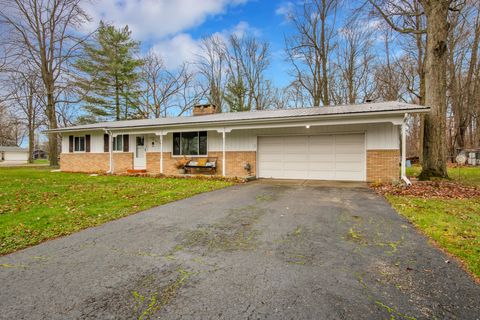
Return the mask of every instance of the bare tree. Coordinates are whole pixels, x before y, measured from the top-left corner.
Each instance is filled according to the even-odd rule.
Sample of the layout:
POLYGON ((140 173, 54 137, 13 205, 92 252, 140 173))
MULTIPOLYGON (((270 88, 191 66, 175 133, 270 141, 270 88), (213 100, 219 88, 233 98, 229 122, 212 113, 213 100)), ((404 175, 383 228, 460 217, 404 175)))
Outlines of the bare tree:
POLYGON ((236 35, 234 34, 229 37, 226 59, 226 63, 228 74, 228 82, 225 89, 224 96, 224 100, 228 103, 230 111, 239 111, 262 110, 268 108, 270 87, 270 83, 265 78, 265 72, 269 65, 269 46, 268 42, 260 41, 255 37, 250 35, 236 35))
POLYGON ((290 37, 285 39, 287 57, 293 68, 294 81, 310 94, 312 106, 330 105, 330 88, 329 84, 330 72, 330 58, 334 45, 333 41, 336 34, 335 24, 338 4, 339 0, 313 0, 305 2, 300 10, 289 14, 289 19, 295 29, 295 33, 290 37))
POLYGON ((177 105, 178 98, 189 90, 187 89, 194 80, 194 75, 188 70, 188 66, 185 62, 175 70, 171 71, 167 70, 161 56, 151 51, 144 59, 144 65, 142 66, 141 79, 145 89, 140 103, 139 110, 143 117, 147 118, 151 117, 158 118, 167 116, 169 110, 178 106, 180 115, 185 112, 185 107, 191 104, 187 101, 183 101, 184 105, 177 105))
POLYGON ((371 50, 373 43, 374 28, 369 25, 368 21, 361 20, 356 16, 348 21, 344 27, 340 29, 340 39, 338 42, 338 48, 337 61, 335 65, 336 76, 337 79, 334 85, 331 85, 331 93, 335 96, 334 100, 335 104, 339 104, 346 103, 353 104, 372 99, 374 92, 374 83, 372 76, 374 56, 371 50))
MULTIPOLYGON (((45 109, 49 129, 54 129, 58 127, 57 116, 58 91, 64 76, 65 69, 68 65, 69 61, 74 55, 80 40, 74 37, 73 29, 81 24, 88 18, 80 6, 82 0, 52 0, 48 1, 38 0, 0 0, 1 9, 0 14, 0 21, 7 30, 10 36, 9 43, 16 48, 17 59, 23 62, 28 61, 42 80, 46 104, 45 109)), ((58 165, 58 134, 49 134, 49 147, 50 165, 58 165)))
POLYGON ((432 177, 447 177, 445 140, 446 124, 446 110, 447 76, 446 69, 447 59, 448 13, 450 9, 454 9, 455 1, 435 1, 423 0, 419 1, 423 9, 419 12, 412 8, 409 2, 388 0, 380 3, 373 0, 368 0, 393 29, 401 33, 420 34, 426 33, 427 43, 425 65, 425 105, 431 108, 430 113, 425 116, 423 143, 422 171, 419 177, 421 179, 428 179, 432 177), (393 18, 410 18, 422 15, 426 18, 426 30, 420 30, 407 26, 399 27, 393 18))
POLYGON ((38 128, 42 123, 42 116, 43 106, 38 92, 41 92, 42 88, 40 81, 35 75, 22 72, 18 71, 11 74, 9 81, 9 88, 11 91, 10 98, 8 101, 11 106, 11 108, 17 110, 17 115, 24 125, 28 136, 29 163, 33 163, 33 153, 35 146, 35 135, 38 128))
POLYGON ((217 106, 217 111, 220 112, 224 104, 223 98, 224 94, 224 87, 227 81, 226 72, 226 66, 227 48, 225 43, 221 37, 217 35, 215 35, 203 39, 201 45, 201 52, 197 57, 196 64, 199 70, 199 73, 205 84, 204 89, 207 98, 209 102, 217 106))
POLYGON ((4 104, 0 104, 0 145, 7 146, 20 146, 22 143, 25 136, 25 127, 22 121, 19 116, 4 104))

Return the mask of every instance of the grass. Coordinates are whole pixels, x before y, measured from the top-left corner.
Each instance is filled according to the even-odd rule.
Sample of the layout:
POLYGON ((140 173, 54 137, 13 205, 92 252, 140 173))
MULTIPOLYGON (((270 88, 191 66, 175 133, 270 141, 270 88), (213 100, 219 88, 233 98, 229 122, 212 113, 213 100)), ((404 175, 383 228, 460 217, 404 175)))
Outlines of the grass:
MULTIPOLYGON (((460 167, 456 168, 452 167, 448 168, 448 174, 451 179, 455 181, 458 181, 465 184, 471 185, 475 185, 480 186, 480 166, 473 167, 460 167)), ((419 175, 421 170, 421 166, 414 166, 407 168, 407 176, 411 177, 415 177, 419 175)))
MULTIPOLYGON (((401 196, 387 195, 386 197, 395 209, 409 220, 444 249, 464 262, 465 267, 480 280, 480 198, 462 199, 426 199, 409 196, 401 196)), ((480 186, 480 167, 464 167, 462 168, 449 168, 449 174, 450 178, 465 184, 480 186)), ((407 175, 414 176, 420 172, 421 168, 417 167, 409 168, 407 175)))
POLYGON ((82 229, 94 226, 156 206, 188 197, 200 193, 215 190, 231 185, 231 182, 203 179, 187 179, 111 176, 92 176, 85 174, 80 174, 52 172, 47 168, 27 168, 0 168, 0 254, 6 254, 30 246, 34 245, 46 240, 73 233, 82 229))
POLYGON ((49 160, 47 159, 37 159, 32 162, 35 164, 49 164, 49 160))

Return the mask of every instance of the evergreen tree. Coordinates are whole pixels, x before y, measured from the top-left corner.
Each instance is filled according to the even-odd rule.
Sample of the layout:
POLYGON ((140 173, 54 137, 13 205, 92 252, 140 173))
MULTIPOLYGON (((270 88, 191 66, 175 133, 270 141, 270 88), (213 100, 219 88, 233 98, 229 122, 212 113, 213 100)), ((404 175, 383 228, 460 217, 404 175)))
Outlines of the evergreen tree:
POLYGON ((225 88, 224 99, 227 104, 229 108, 230 112, 250 111, 250 109, 245 103, 245 97, 248 91, 244 81, 243 81, 242 77, 235 78, 231 77, 228 82, 225 88))
POLYGON ((143 60, 134 58, 139 49, 139 42, 131 40, 131 32, 127 26, 117 29, 113 26, 101 22, 93 42, 86 44, 84 48, 84 56, 77 61, 76 67, 80 73, 76 79, 77 85, 83 95, 85 104, 84 108, 89 114, 91 118, 112 118, 116 120, 136 118, 136 107, 140 93, 139 76, 139 67, 143 64, 143 60))

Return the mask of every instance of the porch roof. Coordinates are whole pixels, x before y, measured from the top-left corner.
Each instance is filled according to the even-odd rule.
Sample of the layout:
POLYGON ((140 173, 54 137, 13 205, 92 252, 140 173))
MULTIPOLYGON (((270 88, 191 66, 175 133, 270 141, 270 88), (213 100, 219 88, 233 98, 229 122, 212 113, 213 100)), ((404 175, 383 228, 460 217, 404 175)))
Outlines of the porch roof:
POLYGON ((269 110, 238 112, 218 113, 210 115, 171 117, 152 119, 129 120, 105 122, 61 128, 47 131, 52 133, 59 132, 101 130, 133 129, 142 128, 157 128, 159 129, 184 125, 210 125, 233 125, 264 122, 287 122, 291 121, 332 119, 343 117, 362 117, 386 115, 395 115, 399 116, 408 113, 421 113, 428 112, 430 108, 423 106, 393 101, 388 102, 368 103, 363 104, 320 107, 276 110, 269 110))

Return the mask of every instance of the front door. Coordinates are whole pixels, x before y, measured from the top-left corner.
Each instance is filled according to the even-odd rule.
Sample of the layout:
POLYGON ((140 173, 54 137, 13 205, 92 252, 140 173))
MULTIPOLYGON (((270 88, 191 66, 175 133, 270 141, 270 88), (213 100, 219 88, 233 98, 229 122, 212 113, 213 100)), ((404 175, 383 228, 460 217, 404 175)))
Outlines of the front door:
POLYGON ((139 135, 135 136, 135 146, 134 165, 134 169, 145 169, 146 167, 146 153, 145 136, 143 135, 139 135))

